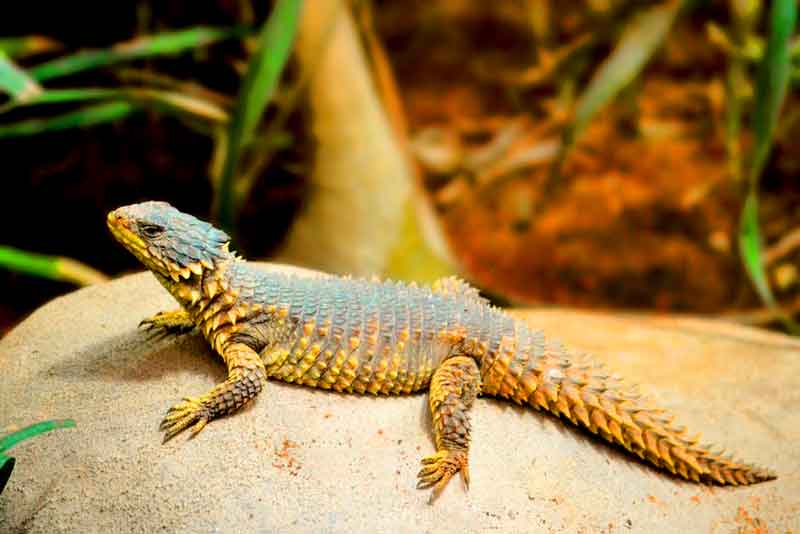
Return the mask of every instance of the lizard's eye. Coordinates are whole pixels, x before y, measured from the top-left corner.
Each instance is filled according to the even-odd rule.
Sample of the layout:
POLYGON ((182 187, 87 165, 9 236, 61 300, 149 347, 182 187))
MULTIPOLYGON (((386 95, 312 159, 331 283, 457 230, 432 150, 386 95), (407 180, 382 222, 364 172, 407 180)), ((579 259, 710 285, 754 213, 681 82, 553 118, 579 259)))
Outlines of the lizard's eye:
POLYGON ((140 227, 141 233, 146 237, 150 239, 155 239, 162 235, 164 231, 163 227, 153 224, 145 224, 140 227))

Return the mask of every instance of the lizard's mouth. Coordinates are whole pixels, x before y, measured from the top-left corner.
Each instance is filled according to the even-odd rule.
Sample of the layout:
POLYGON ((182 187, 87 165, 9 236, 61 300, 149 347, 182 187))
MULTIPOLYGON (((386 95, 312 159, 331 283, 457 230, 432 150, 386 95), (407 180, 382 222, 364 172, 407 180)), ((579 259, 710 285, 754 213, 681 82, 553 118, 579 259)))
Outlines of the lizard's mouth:
POLYGON ((115 211, 108 212, 107 221, 107 225, 115 239, 122 244, 133 253, 139 252, 143 254, 148 255, 145 242, 129 228, 125 219, 117 215, 115 211))
POLYGON ((125 216, 117 213, 119 209, 108 213, 107 225, 115 239, 137 258, 144 266, 158 276, 178 282, 181 278, 187 279, 193 274, 202 275, 203 269, 201 262, 194 262, 185 266, 181 266, 167 258, 163 258, 158 248, 149 244, 135 231, 131 229, 129 221, 125 216))
POLYGON ((142 238, 129 228, 128 222, 124 217, 120 217, 115 211, 110 211, 107 217, 107 226, 116 240, 120 243, 128 250, 148 268, 157 271, 161 271, 162 267, 157 264, 157 260, 148 250, 147 244, 142 238))

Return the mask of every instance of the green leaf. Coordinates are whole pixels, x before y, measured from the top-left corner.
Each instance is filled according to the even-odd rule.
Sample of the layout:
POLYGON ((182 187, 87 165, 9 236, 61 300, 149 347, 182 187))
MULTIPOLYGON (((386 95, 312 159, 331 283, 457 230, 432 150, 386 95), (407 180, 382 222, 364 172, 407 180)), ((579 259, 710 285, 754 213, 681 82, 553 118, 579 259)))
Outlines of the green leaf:
POLYGON ((229 119, 228 111, 210 100, 177 92, 145 88, 131 88, 120 90, 121 96, 127 98, 132 102, 150 106, 167 113, 201 119, 214 123, 226 123, 229 119))
POLYGON ((791 73, 791 63, 789 42, 795 27, 797 18, 797 7, 796 0, 775 0, 770 11, 770 33, 764 58, 759 65, 756 92, 756 104, 753 127, 755 134, 755 143, 753 151, 753 161, 750 173, 751 187, 755 187, 771 150, 774 132, 779 114, 784 101, 791 73))
POLYGON ((18 249, 6 246, 0 246, 0 266, 10 270, 24 273, 51 279, 58 279, 58 272, 57 261, 55 257, 26 252, 18 249))
POLYGON ((11 247, 0 245, 0 267, 14 271, 50 279, 69 282, 81 285, 88 285, 108 280, 107 276, 84 264, 73 259, 57 256, 49 256, 25 251, 11 247))
POLYGON ((228 132, 227 147, 215 203, 217 218, 222 227, 230 231, 233 228, 238 208, 243 198, 233 190, 241 156, 253 137, 254 132, 267 105, 275 92, 281 75, 290 55, 298 23, 303 0, 278 0, 269 17, 261 29, 256 50, 250 60, 233 112, 228 132))
POLYGON ((15 458, 0 454, 0 493, 1 495, 10 477, 14 467, 15 463, 15 458))
POLYGON ((616 46, 608 58, 602 63, 577 101, 573 122, 565 128, 560 158, 558 158, 558 165, 565 160, 568 153, 587 125, 597 112, 608 103, 637 76, 663 43, 675 19, 685 2, 677 0, 670 0, 663 4, 652 7, 637 14, 626 26, 616 46))
POLYGON ((159 111, 174 115, 196 118, 214 123, 226 123, 229 118, 227 110, 211 100, 192 95, 157 89, 133 87, 129 88, 124 87, 117 89, 95 88, 71 89, 55 89, 49 90, 25 102, 0 106, 0 114, 23 106, 58 104, 74 102, 85 102, 95 100, 125 100, 132 104, 153 108, 159 111))
POLYGON ((110 99, 118 96, 118 91, 114 89, 92 88, 81 88, 77 89, 49 89, 23 101, 15 102, 11 102, 6 105, 0 107, 0 114, 20 107, 53 104, 59 104, 75 102, 84 102, 92 100, 101 100, 110 99))
POLYGON ((758 294, 765 305, 774 311, 789 332, 795 335, 800 334, 800 326, 778 306, 770 288, 763 265, 763 249, 758 216, 758 203, 757 190, 751 189, 746 198, 740 222, 739 239, 739 247, 743 262, 758 294))
POLYGON ((4 52, 0 51, 0 91, 7 93, 15 100, 23 101, 28 100, 42 93, 42 88, 23 70, 16 65, 8 58, 4 52))
POLYGON ((757 292, 768 307, 774 307, 776 303, 771 291, 763 268, 762 251, 762 244, 758 216, 758 198, 756 190, 751 190, 746 198, 741 217, 739 236, 739 246, 745 265, 757 292))
POLYGON ((33 119, 7 124, 0 124, 0 139, 41 134, 42 133, 81 127, 86 127, 113 121, 129 116, 139 108, 127 102, 119 101, 113 101, 83 108, 77 111, 71 112, 45 119, 33 119))
POLYGON ((759 229, 758 210, 758 182, 771 150, 777 119, 784 101, 791 72, 790 40, 796 24, 797 16, 796 0, 775 0, 770 7, 770 32, 764 57, 759 65, 756 93, 756 104, 753 121, 753 127, 755 138, 750 171, 748 192, 742 212, 739 234, 739 244, 743 262, 757 292, 766 306, 779 311, 787 328, 794 333, 800 332, 800 327, 780 311, 769 286, 762 259, 762 242, 759 229))
POLYGON ((56 429, 74 427, 75 423, 74 420, 68 419, 63 420, 54 420, 38 423, 27 427, 6 436, 0 439, 0 493, 2 493, 12 473, 15 463, 15 459, 2 453, 22 441, 43 433, 56 429))
POLYGON ((130 60, 169 55, 176 55, 186 51, 202 47, 222 40, 242 36, 246 31, 242 28, 219 28, 198 27, 190 29, 139 37, 127 42, 120 43, 108 49, 86 51, 66 56, 44 63, 29 70, 30 75, 38 82, 74 74, 83 71, 130 60))
POLYGON ((46 421, 34 424, 12 433, 0 439, 0 454, 4 452, 20 442, 31 438, 37 435, 57 429, 75 427, 75 421, 71 419, 64 419, 62 420, 54 420, 46 421))

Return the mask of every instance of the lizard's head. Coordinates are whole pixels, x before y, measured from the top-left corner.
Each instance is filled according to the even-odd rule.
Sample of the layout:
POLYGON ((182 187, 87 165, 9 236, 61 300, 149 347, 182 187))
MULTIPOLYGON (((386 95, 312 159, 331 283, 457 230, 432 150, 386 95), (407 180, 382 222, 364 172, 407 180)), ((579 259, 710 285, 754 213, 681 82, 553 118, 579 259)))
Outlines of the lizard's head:
POLYGON ((151 201, 121 207, 108 214, 107 223, 114 237, 155 274, 178 281, 180 277, 189 278, 192 273, 199 274, 206 268, 213 268, 215 262, 231 259, 235 256, 228 250, 230 239, 227 234, 211 225, 192 216, 179 211, 166 202, 151 201))

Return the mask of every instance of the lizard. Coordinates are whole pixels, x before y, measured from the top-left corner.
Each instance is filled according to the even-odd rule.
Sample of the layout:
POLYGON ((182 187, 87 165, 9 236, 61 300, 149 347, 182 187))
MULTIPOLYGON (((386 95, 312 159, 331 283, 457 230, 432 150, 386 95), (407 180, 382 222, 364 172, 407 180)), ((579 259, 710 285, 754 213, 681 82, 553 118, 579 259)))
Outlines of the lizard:
POLYGON ((169 409, 160 426, 165 442, 188 428, 193 438, 213 419, 232 414, 257 397, 270 379, 346 393, 392 395, 410 394, 427 390, 436 452, 422 459, 417 487, 431 489, 429 502, 433 502, 456 473, 469 488, 470 409, 479 395, 497 397, 558 416, 626 450, 655 467, 691 481, 723 485, 745 485, 777 478, 773 472, 712 450, 675 423, 674 417, 587 355, 570 350, 485 300, 475 288, 455 277, 442 278, 428 287, 408 283, 362 279, 330 275, 316 278, 266 271, 246 261, 230 250, 230 238, 225 232, 164 202, 150 201, 118 208, 107 215, 107 224, 114 238, 133 254, 181 305, 178 310, 159 312, 139 325, 173 334, 199 330, 227 366, 228 378, 200 397, 187 397, 169 409))

